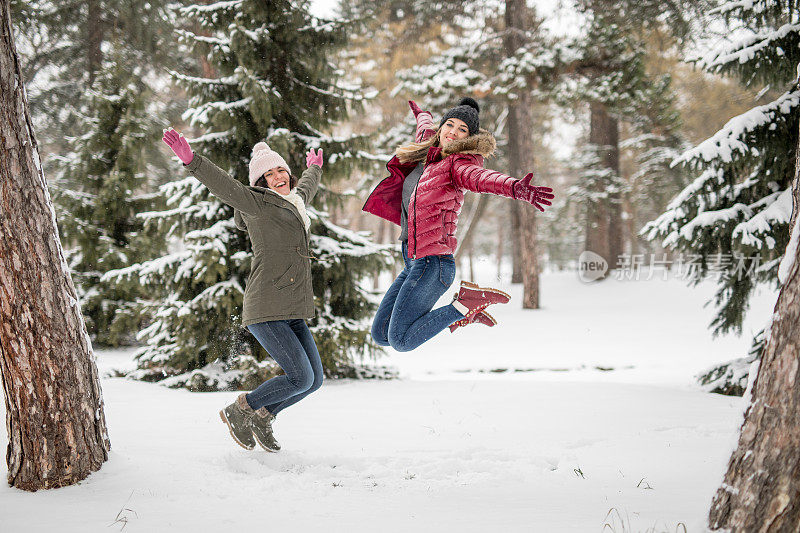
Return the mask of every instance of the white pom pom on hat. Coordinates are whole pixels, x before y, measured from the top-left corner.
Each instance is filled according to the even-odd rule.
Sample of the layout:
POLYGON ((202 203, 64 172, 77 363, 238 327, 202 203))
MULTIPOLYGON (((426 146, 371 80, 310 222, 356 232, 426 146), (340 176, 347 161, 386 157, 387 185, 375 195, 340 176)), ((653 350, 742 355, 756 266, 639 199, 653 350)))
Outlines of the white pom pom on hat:
POLYGON ((261 141, 254 145, 251 158, 249 165, 249 181, 251 186, 254 186, 257 180, 267 171, 273 168, 284 167, 291 176, 291 170, 283 157, 282 157, 270 148, 265 142, 261 141))
POLYGON ((252 151, 252 155, 259 151, 270 150, 270 148, 265 141, 261 141, 257 143, 253 147, 252 151))

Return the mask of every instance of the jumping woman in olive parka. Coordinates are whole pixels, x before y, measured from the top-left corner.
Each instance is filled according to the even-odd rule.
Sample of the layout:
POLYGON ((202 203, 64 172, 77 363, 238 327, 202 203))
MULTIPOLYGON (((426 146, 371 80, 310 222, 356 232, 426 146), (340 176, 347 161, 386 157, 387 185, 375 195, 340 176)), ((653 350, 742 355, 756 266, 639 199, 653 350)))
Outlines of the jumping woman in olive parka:
POLYGON ((255 144, 249 166, 249 187, 239 182, 204 157, 192 151, 187 141, 173 129, 164 132, 163 140, 183 163, 187 170, 206 186, 213 195, 234 208, 234 222, 239 229, 246 229, 252 244, 253 257, 244 295, 242 322, 286 373, 265 382, 250 393, 242 394, 231 404, 219 412, 236 443, 247 449, 254 449, 256 442, 267 451, 276 452, 280 447, 273 434, 272 423, 276 415, 285 408, 298 402, 319 388, 323 380, 323 369, 319 353, 305 320, 315 316, 312 288, 308 230, 310 223, 305 206, 313 199, 320 181, 323 161, 321 148, 315 155, 313 148, 306 155, 307 168, 298 181, 293 175, 285 160, 264 142, 255 144))

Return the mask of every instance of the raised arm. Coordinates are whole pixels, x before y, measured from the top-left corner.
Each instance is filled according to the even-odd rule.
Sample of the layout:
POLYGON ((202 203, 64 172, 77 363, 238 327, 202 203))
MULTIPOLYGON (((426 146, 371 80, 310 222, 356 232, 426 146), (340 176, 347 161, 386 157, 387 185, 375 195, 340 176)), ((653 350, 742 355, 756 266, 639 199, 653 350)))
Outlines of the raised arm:
POLYGON ((185 138, 173 129, 165 131, 163 141, 168 145, 183 163, 185 168, 208 188, 213 195, 223 202, 248 214, 256 214, 260 207, 258 193, 252 191, 246 186, 215 165, 208 159, 193 152, 185 138))
POLYGON ((323 152, 321 147, 315 155, 313 148, 307 153, 306 158, 307 168, 303 173, 296 186, 296 190, 307 206, 314 197, 318 189, 322 174, 323 156, 323 152))
POLYGON ((530 173, 520 180, 489 169, 475 163, 468 158, 456 158, 453 165, 454 180, 457 186, 478 193, 489 193, 527 202, 543 212, 547 206, 553 205, 551 201, 554 197, 552 193, 552 188, 548 187, 529 185, 534 174, 530 173))
POLYGON ((416 121, 415 142, 422 142, 437 132, 433 122, 432 114, 428 111, 423 111, 413 100, 409 100, 408 103, 415 117, 416 121))

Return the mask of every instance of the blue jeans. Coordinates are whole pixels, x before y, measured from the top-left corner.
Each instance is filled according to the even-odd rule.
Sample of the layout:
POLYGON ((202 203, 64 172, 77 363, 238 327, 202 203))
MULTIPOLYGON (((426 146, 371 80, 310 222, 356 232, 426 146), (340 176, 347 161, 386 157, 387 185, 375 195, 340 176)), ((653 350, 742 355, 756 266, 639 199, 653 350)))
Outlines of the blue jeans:
POLYGON ((407 256, 407 242, 403 240, 402 249, 405 267, 392 284, 381 301, 372 325, 371 333, 375 342, 382 346, 390 346, 399 351, 411 351, 429 340, 441 331, 464 316, 450 304, 434 310, 431 309, 453 282, 455 277, 455 261, 453 255, 428 256, 410 260, 407 256))
POLYGON ((284 371, 285 375, 277 376, 263 383, 253 391, 246 395, 247 403, 255 410, 265 406, 274 416, 287 407, 296 403, 321 387, 323 379, 323 369, 319 353, 307 324, 301 319, 291 319, 265 322, 248 325, 248 329, 284 371))

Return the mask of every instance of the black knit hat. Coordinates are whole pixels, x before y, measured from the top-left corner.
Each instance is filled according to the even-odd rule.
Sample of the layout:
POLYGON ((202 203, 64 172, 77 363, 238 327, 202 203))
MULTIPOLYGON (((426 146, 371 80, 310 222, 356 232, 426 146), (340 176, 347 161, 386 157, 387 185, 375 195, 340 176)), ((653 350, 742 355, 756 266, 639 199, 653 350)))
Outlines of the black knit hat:
POLYGON ((443 117, 440 123, 440 128, 448 118, 456 118, 465 122, 468 127, 471 136, 479 131, 479 105, 475 100, 469 97, 465 97, 460 101, 458 105, 448 111, 443 117))

